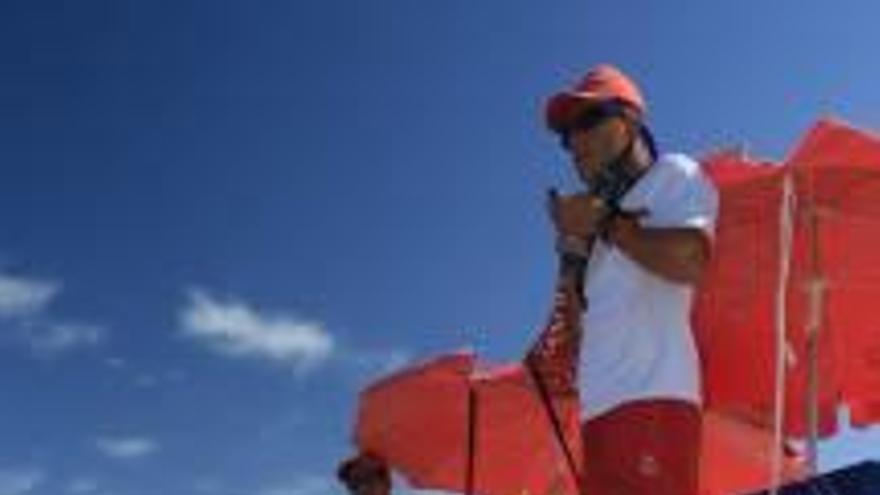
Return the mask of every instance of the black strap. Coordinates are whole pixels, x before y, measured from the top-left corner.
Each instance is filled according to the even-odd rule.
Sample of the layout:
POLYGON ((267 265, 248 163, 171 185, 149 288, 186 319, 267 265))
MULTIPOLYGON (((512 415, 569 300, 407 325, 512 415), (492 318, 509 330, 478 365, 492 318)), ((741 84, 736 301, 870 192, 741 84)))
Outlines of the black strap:
POLYGON ((532 377, 537 386, 541 400, 557 441, 563 451, 563 454, 572 477, 579 489, 583 487, 583 482, 578 473, 573 454, 570 446, 566 439, 559 417, 558 411, 554 408, 549 391, 538 371, 528 360, 526 364, 532 377))

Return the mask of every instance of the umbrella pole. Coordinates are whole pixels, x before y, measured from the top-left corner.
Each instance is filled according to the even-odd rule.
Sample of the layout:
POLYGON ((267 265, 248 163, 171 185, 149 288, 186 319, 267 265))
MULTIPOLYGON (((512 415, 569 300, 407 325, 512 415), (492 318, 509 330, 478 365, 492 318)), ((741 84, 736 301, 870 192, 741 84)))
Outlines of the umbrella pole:
POLYGON ((478 408, 477 393, 473 386, 469 381, 468 386, 467 410, 468 410, 467 443, 465 491, 465 495, 474 495, 474 489, 476 466, 477 430, 478 408))
POLYGON ((823 316, 822 312, 826 285, 820 269, 820 257, 818 241, 819 221, 817 210, 811 200, 808 212, 809 216, 809 240, 810 274, 807 288, 808 294, 808 299, 806 335, 806 353, 808 361, 808 387, 806 400, 808 428, 807 457, 809 474, 814 477, 818 472, 819 404, 819 335, 823 316))
POLYGON ((780 214, 780 236, 779 240, 780 258, 779 278, 777 287, 775 333, 776 355, 774 394, 774 450, 771 462, 771 484, 770 495, 777 495, 781 483, 784 452, 783 446, 784 440, 784 431, 786 384, 787 346, 786 334, 787 322, 786 300, 789 287, 794 224, 794 207, 793 180, 789 173, 784 178, 780 214))

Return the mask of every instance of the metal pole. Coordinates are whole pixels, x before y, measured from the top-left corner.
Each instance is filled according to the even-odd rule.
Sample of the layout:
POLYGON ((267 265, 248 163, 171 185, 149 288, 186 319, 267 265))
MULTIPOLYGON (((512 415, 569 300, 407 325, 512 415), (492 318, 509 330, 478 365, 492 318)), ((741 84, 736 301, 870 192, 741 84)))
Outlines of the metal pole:
POLYGON ((475 485, 476 463, 478 407, 477 393, 473 386, 469 381, 468 386, 468 396, 467 400, 468 410, 467 445, 465 492, 466 495, 474 495, 475 485))
POLYGON ((806 353, 808 360, 806 406, 806 416, 808 423, 807 458, 809 474, 814 477, 818 472, 819 405, 819 334, 821 329, 823 314, 824 297, 826 286, 820 267, 819 236, 819 218, 815 206, 812 193, 808 210, 809 274, 807 290, 806 353))
POLYGON ((771 473, 771 494, 776 495, 781 484, 784 453, 783 445, 784 441, 784 431, 787 352, 788 343, 786 338, 787 320, 786 303, 790 278, 791 258, 793 241, 795 201, 792 175, 787 171, 783 181, 783 187, 780 208, 780 230, 779 245, 780 263, 777 288, 775 314, 775 342, 776 346, 774 398, 774 440, 771 473))

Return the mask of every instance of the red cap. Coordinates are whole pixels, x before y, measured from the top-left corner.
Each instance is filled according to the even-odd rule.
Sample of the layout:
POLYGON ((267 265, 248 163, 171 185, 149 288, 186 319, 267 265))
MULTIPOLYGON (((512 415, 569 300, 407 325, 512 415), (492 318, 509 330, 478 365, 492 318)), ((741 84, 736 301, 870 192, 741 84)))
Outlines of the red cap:
POLYGON ((548 101, 545 107, 545 115, 548 127, 555 132, 559 132, 565 129, 583 105, 589 103, 606 102, 616 100, 626 103, 643 115, 646 111, 646 106, 640 90, 632 80, 619 69, 611 65, 603 64, 592 69, 572 88, 553 95, 548 101))

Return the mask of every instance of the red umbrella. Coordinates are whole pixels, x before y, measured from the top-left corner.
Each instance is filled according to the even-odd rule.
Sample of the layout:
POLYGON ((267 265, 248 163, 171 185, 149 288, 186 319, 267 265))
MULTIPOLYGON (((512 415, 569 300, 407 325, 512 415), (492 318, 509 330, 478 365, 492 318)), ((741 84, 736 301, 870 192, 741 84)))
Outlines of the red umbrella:
MULTIPOLYGON (((475 494, 577 494, 576 485, 549 427, 546 412, 536 398, 530 378, 519 363, 475 372, 474 356, 466 352, 438 357, 381 380, 362 393, 355 439, 360 449, 379 454, 407 478, 414 487, 466 492, 469 475, 475 494), (475 417, 472 430, 468 423, 472 413, 475 417)), ((760 490, 771 484, 772 471, 773 436, 769 430, 736 418, 710 411, 705 414, 700 472, 700 495, 723 495, 760 490)), ((576 399, 556 403, 567 433, 579 441, 576 399)), ((785 456, 780 481, 793 481, 801 478, 806 471, 794 456, 785 456)), ((579 445, 571 442, 576 453, 579 445)))
MULTIPOLYGON (((406 369, 379 381, 362 392, 356 430, 356 443, 361 450, 377 453, 404 475, 412 486, 486 495, 576 493, 576 482, 550 426, 546 410, 525 367, 519 363, 501 366, 480 367, 471 353, 458 353, 438 357, 423 364, 406 369)), ((572 400, 557 402, 557 411, 568 434, 576 435, 578 424, 576 395, 572 400)))
POLYGON ((707 169, 719 188, 721 203, 715 255, 698 297, 694 321, 704 363, 704 385, 709 407, 739 411, 771 424, 775 393, 783 392, 784 429, 788 435, 817 437, 834 433, 837 406, 849 406, 853 423, 858 426, 880 421, 880 315, 877 311, 880 298, 880 138, 835 121, 823 120, 814 127, 792 155, 782 166, 759 162, 734 154, 719 155, 706 160, 707 169), (782 327, 785 346, 777 345, 775 336, 782 327), (786 380, 776 381, 782 371, 786 380))
MULTIPOLYGON (((703 423, 700 468, 700 495, 724 495, 756 492, 771 486, 774 478, 772 457, 775 451, 772 431, 755 424, 708 409, 703 415, 703 423)), ((785 483, 803 479, 807 474, 806 467, 801 458, 789 452, 783 459, 779 481, 785 483)))

